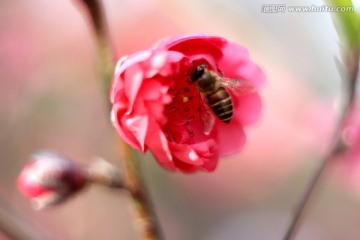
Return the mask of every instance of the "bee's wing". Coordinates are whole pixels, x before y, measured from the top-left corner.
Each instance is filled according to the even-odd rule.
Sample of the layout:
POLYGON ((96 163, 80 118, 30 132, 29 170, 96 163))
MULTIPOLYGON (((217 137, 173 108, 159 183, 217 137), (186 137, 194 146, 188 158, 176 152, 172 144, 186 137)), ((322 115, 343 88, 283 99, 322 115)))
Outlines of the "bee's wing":
POLYGON ((236 79, 224 78, 218 77, 217 79, 220 83, 223 86, 228 89, 233 93, 239 96, 245 95, 254 92, 256 88, 255 87, 251 82, 241 79, 236 79))
POLYGON ((203 131, 205 135, 209 135, 212 130, 214 126, 215 121, 215 117, 212 111, 208 105, 207 102, 207 100, 203 94, 200 94, 203 103, 201 107, 201 112, 200 110, 201 117, 203 121, 204 127, 203 131))
POLYGON ((203 130, 205 135, 209 135, 213 128, 215 122, 215 118, 213 113, 212 113, 210 109, 206 109, 206 112, 205 110, 203 114, 202 112, 202 117, 204 125, 204 130, 203 130))

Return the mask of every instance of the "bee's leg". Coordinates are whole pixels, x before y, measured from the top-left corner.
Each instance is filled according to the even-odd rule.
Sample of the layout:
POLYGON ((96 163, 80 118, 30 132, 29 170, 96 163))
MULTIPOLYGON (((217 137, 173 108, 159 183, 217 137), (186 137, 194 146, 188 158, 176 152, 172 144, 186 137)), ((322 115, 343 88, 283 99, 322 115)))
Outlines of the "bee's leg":
POLYGON ((220 70, 217 64, 216 65, 217 70, 219 73, 221 78, 225 77, 224 76, 224 73, 220 70))

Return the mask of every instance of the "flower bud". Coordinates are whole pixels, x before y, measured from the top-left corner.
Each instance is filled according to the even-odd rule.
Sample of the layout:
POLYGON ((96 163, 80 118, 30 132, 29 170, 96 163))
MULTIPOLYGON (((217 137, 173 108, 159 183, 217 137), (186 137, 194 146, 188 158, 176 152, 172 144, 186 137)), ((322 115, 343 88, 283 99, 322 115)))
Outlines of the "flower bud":
POLYGON ((31 161, 24 167, 19 176, 17 182, 18 189, 23 195, 30 199, 35 209, 39 210, 46 207, 58 204, 79 191, 85 186, 87 182, 86 171, 61 154, 51 151, 41 151, 34 154, 31 161))

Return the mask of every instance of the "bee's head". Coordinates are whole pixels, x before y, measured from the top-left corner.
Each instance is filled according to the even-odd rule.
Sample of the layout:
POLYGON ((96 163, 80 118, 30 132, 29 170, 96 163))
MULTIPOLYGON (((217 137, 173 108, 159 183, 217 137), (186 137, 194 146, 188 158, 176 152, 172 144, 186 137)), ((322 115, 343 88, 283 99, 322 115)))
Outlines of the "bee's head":
POLYGON ((202 64, 198 66, 192 71, 190 76, 192 81, 194 82, 198 80, 205 72, 207 68, 207 65, 203 64, 202 64))

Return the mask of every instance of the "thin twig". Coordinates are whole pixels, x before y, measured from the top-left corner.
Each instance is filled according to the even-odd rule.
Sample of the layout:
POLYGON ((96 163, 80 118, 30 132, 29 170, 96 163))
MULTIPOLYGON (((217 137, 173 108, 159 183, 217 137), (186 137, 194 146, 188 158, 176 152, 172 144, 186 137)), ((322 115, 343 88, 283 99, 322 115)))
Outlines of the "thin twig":
POLYGON ((125 179, 125 186, 129 191, 131 195, 133 200, 133 204, 136 209, 139 219, 138 224, 141 229, 142 236, 144 240, 160 240, 164 239, 156 213, 152 204, 150 201, 148 192, 143 183, 143 181, 138 164, 136 163, 138 162, 134 152, 126 143, 120 140, 120 146, 125 166, 123 166, 127 169, 125 179))
POLYGON ((359 51, 352 51, 348 50, 344 55, 343 59, 347 65, 347 87, 345 90, 345 103, 341 114, 340 115, 337 126, 335 129, 333 137, 332 136, 333 141, 331 146, 328 151, 325 155, 318 168, 315 172, 306 189, 300 201, 295 210, 294 215, 286 233, 284 240, 290 240, 294 239, 302 222, 304 216, 308 207, 312 196, 314 195, 316 187, 318 187, 320 180, 324 174, 325 170, 329 166, 331 161, 341 154, 342 154, 347 150, 347 146, 344 142, 342 135, 344 127, 348 118, 351 113, 352 108, 354 103, 356 92, 356 85, 358 76, 359 66, 359 51))
POLYGON ((79 6, 80 8, 84 6, 88 12, 93 31, 95 31, 94 35, 96 40, 98 57, 97 55, 96 64, 97 70, 100 74, 102 92, 104 96, 103 100, 104 99, 108 107, 110 108, 109 97, 108 97, 111 80, 113 75, 115 58, 115 49, 113 49, 113 45, 111 43, 106 21, 105 17, 104 19, 103 7, 100 0, 73 0, 74 4, 79 6))
MULTIPOLYGON (((159 223, 149 197, 149 195, 141 177, 140 171, 137 165, 137 159, 128 145, 120 139, 120 148, 125 171, 125 177, 124 186, 129 192, 132 198, 132 202, 138 216, 138 220, 135 222, 139 223, 142 239, 147 240, 159 240, 163 239, 161 233, 159 223)), ((104 18, 103 9, 100 0, 78 0, 79 2, 83 2, 90 14, 92 24, 95 31, 98 46, 99 56, 98 62, 102 80, 102 84, 106 99, 108 99, 108 91, 113 73, 114 65, 114 59, 113 54, 114 52, 111 48, 110 40, 108 36, 107 25, 104 18)))

